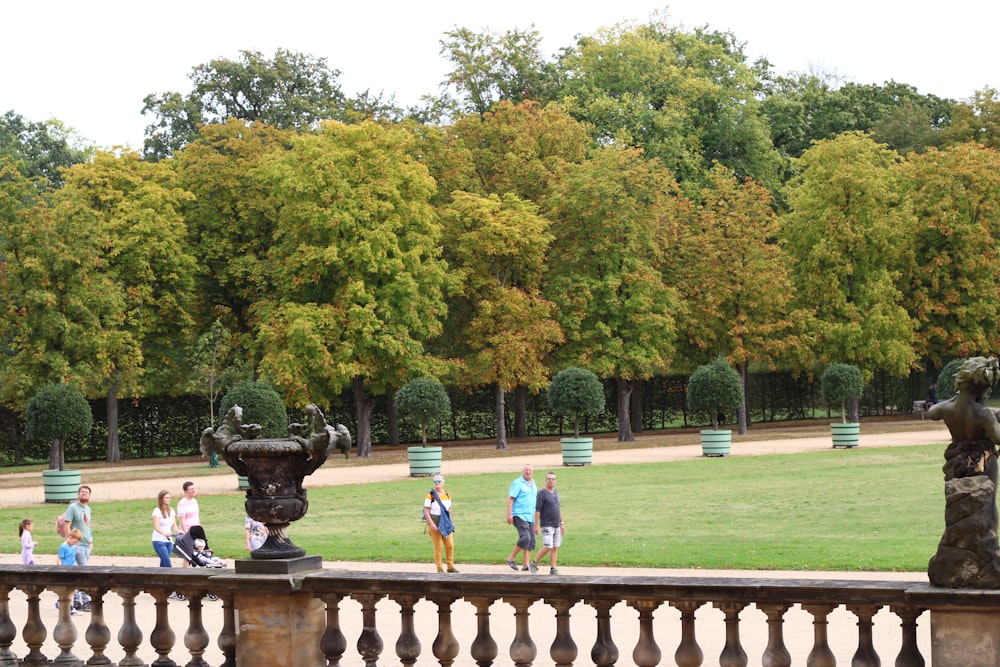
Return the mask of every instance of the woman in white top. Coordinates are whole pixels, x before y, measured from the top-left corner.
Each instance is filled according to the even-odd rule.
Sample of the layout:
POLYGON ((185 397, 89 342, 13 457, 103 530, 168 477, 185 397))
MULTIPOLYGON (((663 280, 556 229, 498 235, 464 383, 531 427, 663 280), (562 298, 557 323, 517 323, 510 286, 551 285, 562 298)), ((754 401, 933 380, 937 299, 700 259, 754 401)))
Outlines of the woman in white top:
POLYGON ((454 533, 450 534, 446 537, 442 536, 438 526, 441 518, 442 504, 451 517, 452 501, 451 496, 445 489, 443 476, 436 473, 433 477, 433 490, 440 500, 441 506, 435 499, 431 492, 427 492, 424 502, 424 518, 427 524, 427 529, 432 541, 437 572, 458 573, 454 565, 454 533), (446 567, 442 560, 442 550, 444 552, 446 567))
POLYGON ((154 550, 160 559, 160 567, 171 567, 171 561, 170 557, 173 545, 172 536, 180 532, 178 527, 176 514, 170 504, 171 496, 167 490, 161 490, 158 495, 157 507, 152 511, 152 523, 153 527, 152 538, 152 543, 154 550))

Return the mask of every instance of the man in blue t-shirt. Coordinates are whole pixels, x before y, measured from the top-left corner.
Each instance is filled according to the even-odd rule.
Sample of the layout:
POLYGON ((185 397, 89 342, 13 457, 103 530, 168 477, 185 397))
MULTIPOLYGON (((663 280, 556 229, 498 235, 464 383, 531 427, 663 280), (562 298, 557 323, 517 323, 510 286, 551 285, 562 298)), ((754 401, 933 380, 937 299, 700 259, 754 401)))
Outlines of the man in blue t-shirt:
POLYGON ((536 500, 538 491, 537 487, 532 478, 533 473, 531 464, 524 464, 522 471, 522 475, 515 479, 510 486, 508 497, 507 523, 514 526, 518 532, 518 539, 509 557, 505 559, 505 563, 516 572, 519 568, 515 559, 519 552, 523 552, 523 565, 522 570, 529 571, 534 574, 537 568, 531 558, 531 554, 535 547, 534 520, 536 500))

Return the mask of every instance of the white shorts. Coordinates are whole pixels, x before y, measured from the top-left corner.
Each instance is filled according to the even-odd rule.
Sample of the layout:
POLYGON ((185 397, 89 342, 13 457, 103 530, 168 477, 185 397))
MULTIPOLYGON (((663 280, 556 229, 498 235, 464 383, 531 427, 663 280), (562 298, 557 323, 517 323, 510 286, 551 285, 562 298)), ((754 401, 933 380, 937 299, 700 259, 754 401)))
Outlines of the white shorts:
POLYGON ((541 528, 542 546, 549 548, 557 548, 561 546, 562 538, 562 532, 560 527, 549 527, 543 526, 541 528))

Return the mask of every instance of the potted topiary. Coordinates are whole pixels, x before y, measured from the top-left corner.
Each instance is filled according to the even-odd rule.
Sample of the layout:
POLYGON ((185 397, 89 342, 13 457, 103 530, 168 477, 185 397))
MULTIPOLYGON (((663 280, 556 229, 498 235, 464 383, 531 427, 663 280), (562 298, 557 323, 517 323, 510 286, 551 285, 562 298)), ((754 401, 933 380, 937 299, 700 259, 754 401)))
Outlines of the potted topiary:
MULTIPOLYGON (((288 436, 288 415, 282 399, 271 383, 265 380, 254 381, 250 380, 242 380, 234 384, 221 400, 219 414, 221 419, 235 405, 239 405, 243 411, 243 422, 249 424, 259 424, 261 428, 260 438, 279 438, 288 436)), ((238 476, 238 488, 245 490, 249 488, 249 481, 246 476, 238 476)))
POLYGON ((50 384, 41 388, 28 402, 25 409, 26 434, 29 439, 51 442, 49 468, 43 472, 45 502, 70 502, 76 499, 81 480, 81 470, 65 470, 65 440, 71 437, 85 438, 93 426, 93 418, 90 405, 82 393, 74 387, 66 384, 50 384))
POLYGON ((850 364, 836 363, 828 366, 824 371, 821 377, 821 386, 823 398, 828 405, 840 404, 841 423, 831 423, 831 430, 834 448, 840 447, 851 448, 858 446, 860 425, 856 422, 848 422, 846 415, 846 405, 848 401, 861 398, 864 388, 864 381, 862 373, 858 367, 850 364))
POLYGON ((602 384, 595 374, 585 368, 571 367, 557 373, 548 387, 548 403, 554 413, 573 418, 574 434, 572 438, 561 438, 563 465, 589 465, 592 461, 593 437, 580 437, 580 418, 584 415, 597 415, 604 411, 605 405, 605 397, 602 384))
POLYGON ((736 411, 744 402, 743 386, 739 375, 722 356, 714 361, 698 367, 688 380, 687 389, 687 407, 696 419, 705 422, 711 422, 713 428, 700 430, 703 456, 728 456, 731 449, 731 430, 720 429, 720 414, 736 411))
POLYGON ((442 446, 427 446, 427 430, 429 425, 446 418, 451 414, 450 399, 445 389, 438 381, 431 378, 419 378, 409 382, 396 393, 394 401, 397 412, 402 418, 410 417, 419 424, 421 435, 421 447, 408 447, 408 457, 410 468, 410 477, 429 476, 441 471, 442 446))

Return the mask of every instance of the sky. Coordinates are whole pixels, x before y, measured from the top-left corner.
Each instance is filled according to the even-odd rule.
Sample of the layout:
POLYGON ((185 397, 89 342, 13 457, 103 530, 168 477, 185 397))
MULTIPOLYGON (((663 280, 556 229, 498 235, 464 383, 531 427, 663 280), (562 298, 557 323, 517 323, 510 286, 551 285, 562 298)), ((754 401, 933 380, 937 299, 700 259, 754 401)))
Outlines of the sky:
POLYGON ((734 33, 752 59, 765 56, 779 72, 825 71, 862 84, 893 80, 915 86, 920 93, 961 100, 986 87, 1000 87, 994 32, 1000 21, 1000 3, 995 0, 957 0, 941 5, 895 0, 850 0, 807 2, 800 0, 675 0, 668 4, 647 0, 507 0, 503 1, 454 0, 346 2, 335 0, 287 1, 267 4, 254 0, 179 0, 169 3, 124 0, 52 1, 45 3, 10 2, 3 7, 4 36, 0 44, 0 114, 11 109, 34 122, 56 117, 99 147, 127 145, 141 149, 145 128, 153 119, 140 113, 145 95, 170 91, 189 93, 191 68, 217 58, 239 59, 239 50, 256 50, 271 58, 278 47, 326 59, 328 66, 341 71, 340 86, 349 97, 367 89, 394 95, 401 106, 416 105, 421 95, 436 92, 450 66, 438 53, 445 32, 456 27, 503 32, 514 28, 538 30, 547 56, 575 43, 575 38, 624 21, 646 21, 655 11, 666 11, 672 23, 690 29, 703 26, 734 33))

